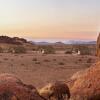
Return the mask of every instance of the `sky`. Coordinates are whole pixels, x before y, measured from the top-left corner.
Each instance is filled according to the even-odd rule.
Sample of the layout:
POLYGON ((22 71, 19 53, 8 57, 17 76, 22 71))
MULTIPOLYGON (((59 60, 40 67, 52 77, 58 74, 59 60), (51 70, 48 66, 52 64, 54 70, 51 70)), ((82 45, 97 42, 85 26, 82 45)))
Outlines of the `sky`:
POLYGON ((0 0, 0 35, 6 35, 14 37, 15 36, 33 39, 80 39, 85 40, 83 39, 90 40, 95 40, 100 30, 100 0, 0 0))

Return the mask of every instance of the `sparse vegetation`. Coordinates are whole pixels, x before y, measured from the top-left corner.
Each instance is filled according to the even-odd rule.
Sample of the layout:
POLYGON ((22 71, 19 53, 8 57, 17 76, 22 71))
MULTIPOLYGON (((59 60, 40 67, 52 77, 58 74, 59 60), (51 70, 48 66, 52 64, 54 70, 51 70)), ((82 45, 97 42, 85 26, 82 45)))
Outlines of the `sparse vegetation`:
POLYGON ((72 51, 66 51, 65 54, 72 54, 72 51))
POLYGON ((39 46, 38 49, 39 50, 43 49, 44 50, 44 54, 54 54, 55 52, 55 48, 54 50, 53 46, 47 45, 45 46, 39 46))
POLYGON ((74 47, 75 51, 79 50, 81 53, 81 55, 91 55, 91 52, 89 51, 91 51, 89 47, 85 45, 77 45, 74 47))
POLYGON ((4 58, 4 60, 8 60, 8 58, 4 58))
POLYGON ((26 49, 22 46, 16 46, 18 47, 14 47, 14 48, 15 53, 19 53, 18 54, 22 53, 26 53, 26 49))
POLYGON ((62 62, 57 63, 60 65, 66 65, 62 62))
POLYGON ((37 58, 33 58, 32 61, 37 61, 37 58))
POLYGON ((53 59, 53 61, 58 61, 55 59, 53 59))
POLYGON ((21 64, 21 66, 25 66, 25 64, 21 64))
POLYGON ((87 61, 87 63, 92 63, 92 59, 90 57, 87 61))
POLYGON ((23 56, 20 57, 23 58, 23 56))
POLYGON ((42 64, 38 61, 36 61, 35 64, 42 64))
POLYGON ((83 59, 78 59, 79 62, 83 61, 81 60, 83 59))
POLYGON ((50 60, 46 59, 45 58, 44 62, 50 62, 50 60))

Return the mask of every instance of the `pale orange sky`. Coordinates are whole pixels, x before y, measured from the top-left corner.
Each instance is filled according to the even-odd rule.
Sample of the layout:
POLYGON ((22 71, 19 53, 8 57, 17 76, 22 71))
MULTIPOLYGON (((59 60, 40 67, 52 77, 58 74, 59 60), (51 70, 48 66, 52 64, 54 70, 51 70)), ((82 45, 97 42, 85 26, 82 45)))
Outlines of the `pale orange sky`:
POLYGON ((51 38, 78 39, 88 39, 95 40, 99 31, 100 31, 100 0, 57 0, 0 0, 0 35, 17 36, 28 38, 51 38))

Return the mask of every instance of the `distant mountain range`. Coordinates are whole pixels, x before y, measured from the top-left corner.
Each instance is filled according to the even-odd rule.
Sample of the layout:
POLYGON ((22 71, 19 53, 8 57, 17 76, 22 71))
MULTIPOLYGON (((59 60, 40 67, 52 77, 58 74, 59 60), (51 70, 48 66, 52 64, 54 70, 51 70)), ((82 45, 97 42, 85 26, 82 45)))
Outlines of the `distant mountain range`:
POLYGON ((72 40, 66 40, 68 41, 60 42, 53 42, 55 43, 49 42, 41 42, 43 41, 39 42, 33 42, 34 44, 39 45, 60 45, 73 44, 96 44, 96 41, 84 41, 72 40))
POLYGON ((83 41, 75 40, 71 40, 65 43, 66 44, 96 44, 96 41, 83 41))
POLYGON ((27 39, 16 37, 10 38, 12 37, 4 36, 0 36, 0 43, 14 44, 17 45, 22 45, 26 43, 29 43, 39 45, 60 45, 73 44, 96 44, 96 41, 92 41, 78 40, 60 40, 62 41, 54 40, 56 41, 52 40, 48 41, 48 40, 41 41, 31 40, 33 41, 28 41, 27 39))

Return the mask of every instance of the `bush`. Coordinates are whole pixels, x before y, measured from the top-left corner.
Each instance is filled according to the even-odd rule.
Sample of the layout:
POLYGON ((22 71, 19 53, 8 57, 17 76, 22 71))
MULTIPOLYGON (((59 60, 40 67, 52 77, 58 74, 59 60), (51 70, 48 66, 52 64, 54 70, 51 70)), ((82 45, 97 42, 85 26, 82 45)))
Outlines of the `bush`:
POLYGON ((65 54, 72 54, 72 51, 66 51, 65 54))
POLYGON ((4 60, 8 60, 8 58, 4 58, 4 60))
POLYGON ((38 50, 42 50, 43 49, 44 50, 44 54, 54 54, 55 53, 55 49, 51 46, 49 45, 45 45, 47 46, 40 46, 39 45, 38 50))
POLYGON ((45 58, 44 62, 50 62, 50 60, 46 59, 45 58))
POLYGON ((59 62, 59 65, 64 65, 64 63, 63 62, 59 62))
POLYGON ((32 61, 37 61, 37 58, 33 58, 32 61))
POLYGON ((26 49, 24 47, 20 46, 16 47, 14 47, 14 52, 17 53, 26 53, 26 49))
POLYGON ((58 61, 55 59, 53 59, 53 61, 58 61))
POLYGON ((92 58, 89 58, 87 61, 87 63, 92 63, 92 58))
POLYGON ((34 63, 36 64, 42 64, 38 61, 36 62, 34 63))
POLYGON ((88 46, 84 45, 79 45, 75 46, 75 48, 76 52, 78 49, 81 53, 81 55, 90 55, 91 54, 90 50, 91 51, 88 46))
POLYGON ((81 62, 83 60, 81 59, 77 60, 81 62))

